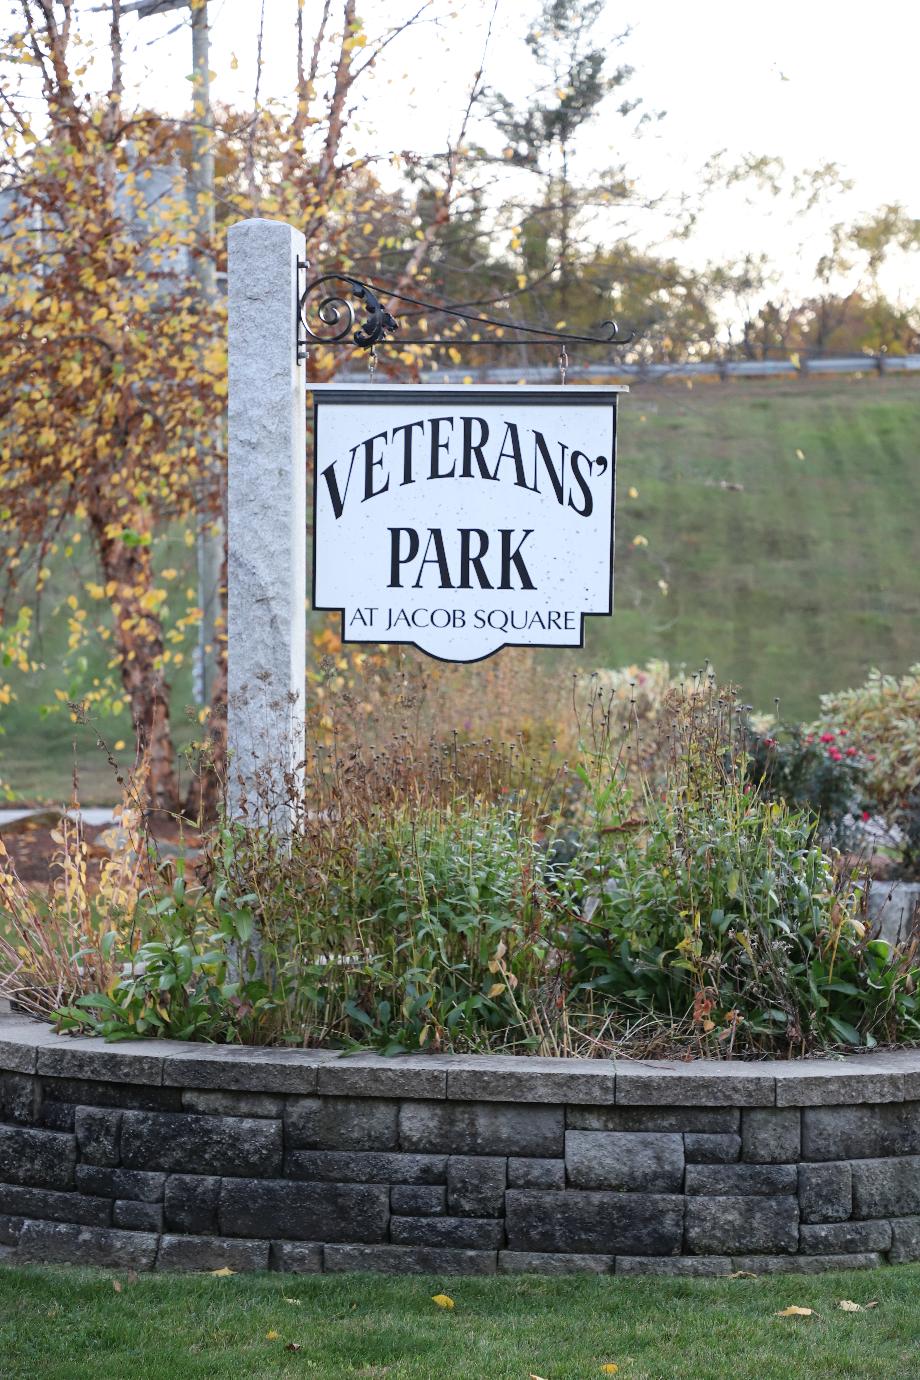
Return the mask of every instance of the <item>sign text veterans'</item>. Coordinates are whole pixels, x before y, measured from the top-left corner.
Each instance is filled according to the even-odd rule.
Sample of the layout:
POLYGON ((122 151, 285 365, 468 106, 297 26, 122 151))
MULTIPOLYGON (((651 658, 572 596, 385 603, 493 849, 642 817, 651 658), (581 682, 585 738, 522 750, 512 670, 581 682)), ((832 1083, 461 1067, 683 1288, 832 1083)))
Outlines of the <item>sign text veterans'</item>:
POLYGON ((617 395, 623 388, 334 385, 315 386, 314 607, 342 610, 342 636, 347 642, 408 643, 439 659, 474 662, 508 645, 581 646, 585 615, 611 613, 617 395))

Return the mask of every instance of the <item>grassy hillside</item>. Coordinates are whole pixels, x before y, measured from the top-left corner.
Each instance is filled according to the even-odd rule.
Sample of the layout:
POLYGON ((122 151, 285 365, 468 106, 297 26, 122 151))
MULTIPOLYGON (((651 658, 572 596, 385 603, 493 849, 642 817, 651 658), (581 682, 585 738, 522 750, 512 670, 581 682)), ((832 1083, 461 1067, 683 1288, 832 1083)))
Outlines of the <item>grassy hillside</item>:
POLYGON ((741 683, 750 702, 767 709, 778 695, 785 715, 812 716, 821 692, 859 682, 873 664, 894 671, 920 660, 920 384, 909 378, 885 380, 869 376, 801 383, 796 380, 638 386, 622 402, 620 430, 615 617, 589 621, 588 657, 593 664, 618 665, 657 656, 694 668, 708 655, 721 676, 741 683))
MULTIPOLYGON (((778 695, 784 715, 811 717, 821 692, 859 682, 872 664, 897 672, 920 659, 920 385, 910 377, 885 379, 870 375, 830 380, 638 385, 621 403, 615 617, 589 620, 587 649, 576 658, 581 664, 617 666, 658 656, 694 670, 708 656, 722 678, 740 682, 750 703, 769 709, 778 695)), ((20 798, 60 798, 69 791, 70 747, 76 737, 86 802, 112 800, 111 774, 93 744, 93 733, 70 724, 65 713, 42 719, 38 705, 53 699, 67 638, 66 596, 75 582, 97 577, 81 543, 46 593, 38 655, 48 667, 28 686, 18 684, 19 701, 3 709, 0 772, 20 798)), ((191 696, 188 664, 176 677, 174 699, 179 738, 193 731, 182 713, 191 696)), ((178 534, 168 561, 181 571, 176 587, 194 583, 192 555, 178 534)), ((74 665, 69 689, 76 698, 105 663, 74 665)), ((111 741, 130 738, 125 717, 106 726, 111 741)))

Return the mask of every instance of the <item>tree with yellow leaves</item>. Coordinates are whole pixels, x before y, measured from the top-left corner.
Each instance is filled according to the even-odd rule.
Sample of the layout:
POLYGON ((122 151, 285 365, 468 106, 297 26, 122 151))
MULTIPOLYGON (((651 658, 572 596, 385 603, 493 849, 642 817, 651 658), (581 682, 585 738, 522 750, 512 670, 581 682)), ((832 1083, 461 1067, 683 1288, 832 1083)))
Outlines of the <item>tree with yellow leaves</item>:
MULTIPOLYGON (((223 500, 222 422, 226 401, 225 308, 198 293, 194 268, 201 255, 222 267, 225 223, 252 214, 286 219, 305 228, 313 254, 335 242, 335 264, 347 270, 370 244, 388 239, 404 275, 417 273, 430 238, 414 226, 398 227, 395 207, 385 208, 366 161, 342 154, 355 86, 381 50, 430 7, 431 0, 370 42, 352 0, 323 4, 312 42, 306 41, 300 4, 296 13, 296 83, 291 112, 257 107, 250 116, 223 111, 212 138, 217 162, 217 229, 212 241, 190 192, 203 116, 173 122, 148 109, 127 109, 118 0, 111 6, 109 90, 100 97, 86 86, 90 52, 80 33, 73 0, 20 0, 20 23, 0 44, 4 86, 0 114, 0 534, 8 591, 39 594, 51 576, 50 560, 65 542, 85 535, 97 556, 100 579, 69 593, 71 647, 97 635, 110 640, 109 672, 132 716, 145 759, 150 806, 175 811, 181 804, 171 721, 170 677, 200 613, 193 593, 183 614, 169 621, 166 580, 157 577, 156 549, 176 522, 188 526, 221 512, 223 500), (93 605, 111 606, 111 630, 93 605)), ((220 760, 226 680, 222 655, 210 708, 215 754, 220 760)), ((312 375, 327 376, 335 366, 331 351, 319 350, 310 362, 312 375)), ((113 684, 86 693, 89 701, 113 695, 113 684)), ((448 218, 449 187, 433 224, 448 218)))

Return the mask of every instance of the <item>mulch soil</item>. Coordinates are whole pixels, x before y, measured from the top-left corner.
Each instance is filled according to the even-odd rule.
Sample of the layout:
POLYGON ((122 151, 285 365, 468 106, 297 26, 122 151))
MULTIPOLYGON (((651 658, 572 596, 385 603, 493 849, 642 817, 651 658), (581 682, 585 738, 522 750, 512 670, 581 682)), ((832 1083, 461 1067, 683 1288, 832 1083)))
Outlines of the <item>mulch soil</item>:
MULTIPOLYGON (((52 882, 56 854, 61 850, 61 844, 51 836, 61 830, 58 811, 50 810, 0 829, 0 836, 20 880, 30 887, 45 888, 52 882)), ((173 817, 155 814, 149 821, 149 837, 156 843, 161 860, 185 852, 188 866, 192 869, 200 840, 198 833, 188 825, 179 826, 173 817)), ((116 823, 97 826, 83 825, 83 838, 87 848, 87 873, 90 884, 98 878, 101 865, 112 854, 105 841, 117 827, 116 823)))

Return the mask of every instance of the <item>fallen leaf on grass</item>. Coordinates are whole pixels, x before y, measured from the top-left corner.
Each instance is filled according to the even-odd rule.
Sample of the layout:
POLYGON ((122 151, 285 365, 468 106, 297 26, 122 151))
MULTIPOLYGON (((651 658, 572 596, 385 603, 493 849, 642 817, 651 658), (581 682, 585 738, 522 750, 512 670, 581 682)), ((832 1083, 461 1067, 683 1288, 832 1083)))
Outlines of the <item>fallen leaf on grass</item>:
POLYGON ((446 1309, 455 1309, 455 1302, 451 1297, 445 1294, 437 1294, 432 1296, 432 1300, 438 1307, 446 1309))
POLYGON ((285 1345, 284 1350, 287 1352, 297 1352, 302 1349, 302 1344, 290 1342, 285 1345))
POLYGON ((793 1305, 777 1312, 776 1316, 784 1317, 793 1316, 813 1316, 814 1310, 810 1308, 797 1306, 793 1305))
POLYGON ((237 1272, 226 1266, 217 1269, 210 1272, 213 1277, 228 1277, 233 1275, 237 1272))
POLYGON ((754 1272, 742 1270, 738 1270, 727 1275, 726 1277, 731 1279, 750 1278, 758 1278, 758 1275, 754 1272))
POLYGON ((529 1373, 528 1380, 544 1380, 544 1377, 539 1376, 533 1373, 529 1373))
POLYGON ((115 1278, 112 1282, 113 1290, 117 1293, 121 1293, 123 1288, 121 1281, 115 1278))
POLYGON ((618 1373, 619 1368, 617 1364, 613 1363, 606 1363, 601 1366, 601 1372, 608 1374, 613 1374, 618 1373))
POLYGON ((300 1299, 286 1296, 282 1296, 284 1301, 290 1304, 295 1305, 300 1305, 302 1301, 300 1299))
POLYGON ((866 1311, 874 1308, 878 1306, 878 1301, 871 1301, 864 1305, 851 1300, 845 1299, 838 1302, 838 1308, 844 1311, 851 1312, 866 1311))
POLYGON ((280 1334, 276 1330, 272 1329, 266 1333, 266 1340, 272 1341, 276 1341, 280 1338, 280 1334))

